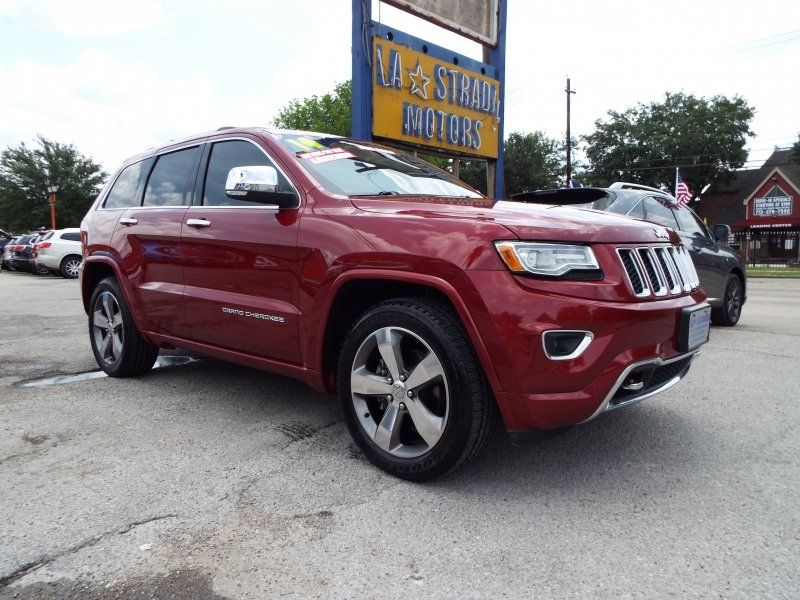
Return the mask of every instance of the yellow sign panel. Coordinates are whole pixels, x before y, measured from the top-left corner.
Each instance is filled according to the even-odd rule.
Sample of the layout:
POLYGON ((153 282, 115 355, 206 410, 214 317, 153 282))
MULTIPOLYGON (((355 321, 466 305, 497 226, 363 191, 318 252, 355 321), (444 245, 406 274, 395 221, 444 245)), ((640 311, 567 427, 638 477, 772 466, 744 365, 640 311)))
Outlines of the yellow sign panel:
POLYGON ((499 82, 495 80, 378 37, 373 37, 373 135, 406 143, 495 159, 498 155, 499 99, 499 82))

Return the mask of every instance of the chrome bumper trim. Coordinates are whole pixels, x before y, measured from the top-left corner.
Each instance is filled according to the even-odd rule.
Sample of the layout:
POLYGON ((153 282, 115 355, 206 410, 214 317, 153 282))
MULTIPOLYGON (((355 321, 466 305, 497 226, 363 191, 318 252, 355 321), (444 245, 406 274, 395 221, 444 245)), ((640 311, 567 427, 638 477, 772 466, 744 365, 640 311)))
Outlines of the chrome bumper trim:
POLYGON ((634 370, 641 367, 650 365, 658 367, 682 360, 688 357, 692 358, 687 365, 688 368, 699 354, 698 350, 692 351, 666 360, 659 358, 654 358, 630 364, 625 369, 616 381, 602 403, 591 416, 582 422, 585 423, 592 420, 601 414, 605 412, 628 406, 649 398, 666 390, 672 387, 676 384, 684 377, 688 370, 682 375, 677 375, 656 388, 649 390, 643 394, 634 396, 614 406, 610 406, 609 403, 620 388, 622 384, 630 373, 634 370))

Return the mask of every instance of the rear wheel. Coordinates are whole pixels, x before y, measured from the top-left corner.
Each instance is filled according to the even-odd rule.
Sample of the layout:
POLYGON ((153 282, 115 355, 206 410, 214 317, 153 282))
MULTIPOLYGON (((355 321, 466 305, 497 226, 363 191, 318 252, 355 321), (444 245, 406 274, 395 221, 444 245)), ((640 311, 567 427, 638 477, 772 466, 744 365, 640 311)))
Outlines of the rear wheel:
POLYGON ((720 307, 712 310, 712 322, 717 325, 726 326, 733 326, 738 323, 741 313, 743 302, 743 292, 741 280, 735 275, 729 275, 722 304, 720 307))
POLYGON ((430 301, 409 298, 389 301, 374 307, 357 322, 345 341, 339 361, 338 378, 339 393, 348 426, 354 439, 369 460, 384 470, 401 478, 420 481, 434 478, 457 468, 478 454, 488 441, 496 420, 496 407, 470 342, 462 326, 449 311, 430 301))
POLYGON ((148 343, 140 336, 126 303, 124 296, 117 280, 111 276, 100 282, 95 289, 90 302, 89 331, 92 348, 98 365, 108 375, 114 377, 126 377, 140 375, 151 369, 158 355, 158 348, 148 343))
POLYGON ((82 258, 78 256, 67 256, 62 260, 59 271, 64 278, 73 279, 78 277, 82 258))
POLYGON ((34 267, 34 270, 35 274, 40 275, 49 275, 50 273, 50 269, 49 269, 43 265, 36 263, 34 267))

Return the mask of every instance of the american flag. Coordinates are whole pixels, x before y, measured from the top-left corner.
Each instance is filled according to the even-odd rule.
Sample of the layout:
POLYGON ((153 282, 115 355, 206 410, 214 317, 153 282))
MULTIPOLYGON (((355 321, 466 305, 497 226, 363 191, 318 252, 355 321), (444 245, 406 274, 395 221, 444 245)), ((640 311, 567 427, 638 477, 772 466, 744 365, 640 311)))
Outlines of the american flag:
POLYGON ((691 199, 692 194, 687 184, 681 179, 678 168, 676 168, 676 175, 675 196, 677 207, 680 208, 688 204, 691 199))

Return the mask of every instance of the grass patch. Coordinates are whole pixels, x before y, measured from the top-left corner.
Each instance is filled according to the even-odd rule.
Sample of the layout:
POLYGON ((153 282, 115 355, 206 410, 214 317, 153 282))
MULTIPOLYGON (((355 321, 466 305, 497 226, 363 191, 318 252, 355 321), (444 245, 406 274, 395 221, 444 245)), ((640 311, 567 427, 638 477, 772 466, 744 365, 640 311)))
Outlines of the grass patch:
POLYGON ((786 268, 764 267, 748 267, 747 274, 750 277, 786 278, 800 278, 800 268, 786 268))

